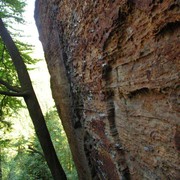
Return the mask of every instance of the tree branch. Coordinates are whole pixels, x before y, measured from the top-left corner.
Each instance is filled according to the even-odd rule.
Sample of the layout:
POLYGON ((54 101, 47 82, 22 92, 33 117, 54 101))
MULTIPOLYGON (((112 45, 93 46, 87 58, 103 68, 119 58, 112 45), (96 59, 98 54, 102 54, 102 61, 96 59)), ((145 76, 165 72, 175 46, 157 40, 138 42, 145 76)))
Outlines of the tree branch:
POLYGON ((16 87, 11 85, 7 82, 1 79, 0 80, 0 84, 1 84, 7 88, 8 89, 15 92, 20 92, 21 88, 20 87, 16 87))
POLYGON ((26 90, 26 92, 15 92, 1 91, 0 89, 0 94, 3 95, 17 97, 24 97, 28 95, 29 94, 26 90))
POLYGON ((40 154, 43 158, 44 156, 44 154, 39 151, 31 146, 32 145, 28 145, 28 147, 29 151, 35 153, 40 154))

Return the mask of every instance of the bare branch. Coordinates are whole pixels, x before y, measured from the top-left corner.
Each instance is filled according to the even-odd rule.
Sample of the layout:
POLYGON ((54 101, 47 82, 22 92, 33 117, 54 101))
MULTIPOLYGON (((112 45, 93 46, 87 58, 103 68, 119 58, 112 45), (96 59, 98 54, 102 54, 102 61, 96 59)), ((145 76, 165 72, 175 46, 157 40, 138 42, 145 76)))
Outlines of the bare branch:
POLYGON ((0 80, 0 84, 1 84, 7 88, 8 89, 15 92, 20 92, 21 88, 20 87, 16 87, 11 85, 7 82, 1 79, 0 80))
POLYGON ((43 158, 44 156, 44 154, 39 151, 31 146, 32 145, 28 145, 28 147, 29 151, 35 153, 40 154, 43 158))
POLYGON ((27 92, 15 92, 1 91, 0 89, 0 94, 3 95, 17 97, 24 97, 28 95, 30 94, 26 91, 27 92))

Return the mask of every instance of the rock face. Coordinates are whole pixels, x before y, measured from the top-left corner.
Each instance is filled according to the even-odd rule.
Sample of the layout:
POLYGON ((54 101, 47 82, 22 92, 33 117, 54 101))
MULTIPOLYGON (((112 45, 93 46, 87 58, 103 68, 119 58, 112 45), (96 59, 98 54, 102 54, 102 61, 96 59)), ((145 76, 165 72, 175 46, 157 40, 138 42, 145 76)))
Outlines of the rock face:
POLYGON ((102 0, 36 0, 35 18, 44 50, 46 59, 51 76, 52 92, 64 127, 67 134, 80 179, 148 179, 152 180, 159 179, 180 179, 180 161, 179 157, 180 145, 180 110, 179 106, 180 84, 179 78, 180 66, 180 0, 172 0, 102 0))

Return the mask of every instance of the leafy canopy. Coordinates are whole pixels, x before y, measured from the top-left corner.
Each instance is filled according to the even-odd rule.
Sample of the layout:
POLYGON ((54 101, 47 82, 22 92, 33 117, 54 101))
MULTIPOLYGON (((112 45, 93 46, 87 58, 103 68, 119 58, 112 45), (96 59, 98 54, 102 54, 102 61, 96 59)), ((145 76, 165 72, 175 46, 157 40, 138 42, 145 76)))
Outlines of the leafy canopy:
POLYGON ((0 17, 7 20, 8 22, 12 22, 13 24, 14 20, 20 23, 24 23, 24 19, 22 17, 23 11, 24 13, 24 8, 26 5, 25 1, 23 0, 0 0, 0 17))
MULTIPOLYGON (((33 47, 33 46, 23 42, 22 43, 21 36, 18 29, 14 28, 19 26, 16 25, 25 23, 23 16, 24 9, 26 4, 25 0, 0 0, 0 18, 2 18, 11 34, 16 44, 16 45, 21 53, 21 55, 27 65, 30 64, 34 64, 39 60, 35 59, 31 59, 30 54, 32 53, 33 47)), ((9 85, 17 87, 19 86, 19 83, 16 71, 14 66, 11 60, 9 53, 6 48, 2 40, 0 38, 0 80, 2 80, 8 83, 9 85)), ((0 94, 0 127, 2 126, 2 122, 3 116, 11 115, 15 113, 17 113, 18 110, 23 107, 23 105, 20 98, 10 97, 3 95, 0 94)), ((0 83, 0 91, 4 91, 9 92, 10 90, 6 87, 0 83)))
MULTIPOLYGON (((4 134, 10 130, 11 130, 11 128, 12 122, 9 120, 11 116, 15 115, 15 117, 20 109, 25 107, 23 103, 22 98, 11 97, 6 95, 1 94, 1 92, 11 92, 11 90, 6 87, 2 82, 6 82, 7 84, 16 88, 20 87, 17 74, 8 51, 7 50, 1 38, 0 39, 0 133, 0 147, 5 141, 9 140, 5 138, 4 134)), ((35 64, 37 61, 37 59, 32 59, 30 56, 33 50, 33 46, 26 43, 22 42, 21 35, 20 31, 16 28, 18 28, 17 24, 24 24, 25 22, 23 18, 23 14, 26 3, 25 0, 0 0, 0 18, 2 18, 6 26, 14 40, 16 44, 16 45, 21 53, 21 55, 27 65, 30 64, 35 64)))

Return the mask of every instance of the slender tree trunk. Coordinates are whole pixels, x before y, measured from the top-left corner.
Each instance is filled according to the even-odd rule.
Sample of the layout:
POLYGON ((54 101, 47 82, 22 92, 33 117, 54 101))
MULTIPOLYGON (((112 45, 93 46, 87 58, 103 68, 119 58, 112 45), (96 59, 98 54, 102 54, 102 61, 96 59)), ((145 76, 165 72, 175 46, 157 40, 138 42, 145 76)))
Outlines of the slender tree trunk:
POLYGON ((55 180, 62 180, 66 179, 66 176, 62 167, 58 159, 53 145, 50 136, 49 132, 46 125, 45 120, 43 115, 39 104, 34 91, 32 85, 27 69, 19 52, 17 48, 10 35, 5 27, 3 22, 1 18, 0 19, 0 35, 6 46, 8 50, 13 62, 16 69, 21 86, 22 90, 22 92, 27 92, 27 95, 23 97, 25 101, 30 115, 33 122, 36 133, 39 140, 45 156, 45 158, 51 171, 52 175, 55 180))

